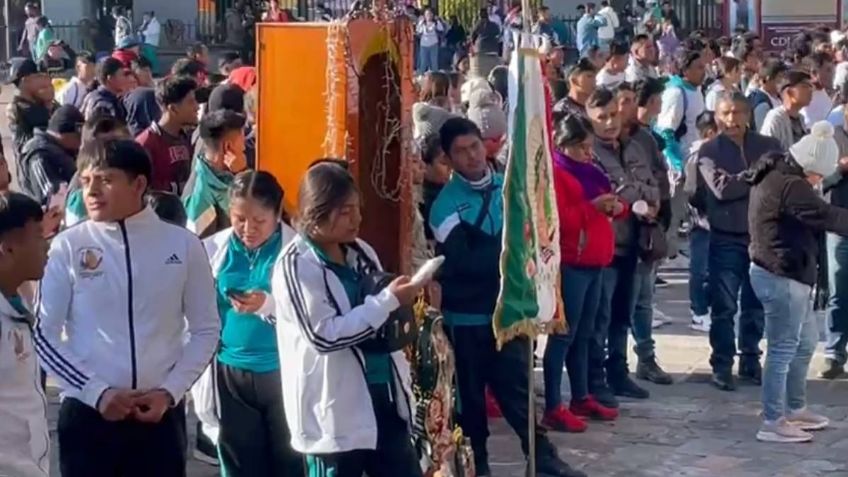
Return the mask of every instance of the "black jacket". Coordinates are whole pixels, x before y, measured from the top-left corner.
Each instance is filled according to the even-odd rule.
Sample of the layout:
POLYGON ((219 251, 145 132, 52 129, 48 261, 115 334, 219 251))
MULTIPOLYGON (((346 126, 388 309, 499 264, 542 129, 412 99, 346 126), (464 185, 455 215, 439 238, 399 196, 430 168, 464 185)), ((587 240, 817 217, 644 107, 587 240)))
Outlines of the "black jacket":
POLYGON ((101 86, 88 94, 83 103, 82 112, 87 120, 97 115, 106 115, 111 116, 126 122, 127 120, 127 113, 122 101, 118 97, 103 86, 101 86))
POLYGON ((748 241, 748 214, 750 186, 745 172, 755 165, 764 154, 781 150, 779 142, 771 138, 748 130, 741 149, 728 135, 721 134, 703 144, 699 149, 697 187, 693 203, 698 209, 706 212, 711 232, 722 235, 723 238, 743 243, 748 241))
POLYGON ((830 205, 822 199, 808 182, 802 169, 789 154, 774 153, 764 156, 751 170, 750 181, 752 185, 748 215, 750 238, 749 252, 752 262, 777 275, 792 279, 811 286, 816 285, 818 280, 821 234, 826 231, 848 236, 848 210, 830 205))
POLYGON ((59 144, 57 140, 43 130, 37 130, 33 138, 28 141, 22 149, 19 166, 20 167, 21 189, 41 204, 46 206, 50 195, 56 192, 62 182, 69 183, 76 172, 75 158, 59 144))

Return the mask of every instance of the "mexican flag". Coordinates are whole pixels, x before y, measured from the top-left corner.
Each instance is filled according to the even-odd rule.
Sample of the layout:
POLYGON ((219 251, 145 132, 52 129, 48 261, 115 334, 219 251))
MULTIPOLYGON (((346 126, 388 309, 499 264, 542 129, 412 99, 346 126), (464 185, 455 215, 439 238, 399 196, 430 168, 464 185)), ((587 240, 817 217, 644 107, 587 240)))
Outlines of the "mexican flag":
POLYGON ((504 224, 501 263, 501 286, 493 321, 499 347, 518 335, 534 336, 538 333, 564 329, 565 323, 560 284, 560 259, 558 218, 553 182, 553 167, 547 119, 548 98, 538 50, 530 34, 521 34, 520 46, 514 52, 510 66, 509 86, 510 126, 510 145, 504 185, 504 224))

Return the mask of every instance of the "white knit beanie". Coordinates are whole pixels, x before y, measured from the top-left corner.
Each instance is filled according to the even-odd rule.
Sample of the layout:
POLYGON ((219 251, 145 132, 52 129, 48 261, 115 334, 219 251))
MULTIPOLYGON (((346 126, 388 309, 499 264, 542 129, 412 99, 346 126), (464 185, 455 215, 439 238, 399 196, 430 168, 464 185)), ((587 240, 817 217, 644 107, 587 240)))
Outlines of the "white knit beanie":
POLYGON ((494 92, 480 89, 473 92, 469 100, 469 104, 467 114, 467 118, 476 124, 481 132, 483 139, 502 139, 507 133, 507 118, 502 108, 500 101, 500 96, 494 92))
POLYGON ((789 151, 797 163, 802 167, 805 172, 817 174, 825 177, 831 175, 836 169, 839 156, 838 146, 834 138, 834 127, 826 121, 819 121, 812 125, 811 132, 790 147, 789 151))

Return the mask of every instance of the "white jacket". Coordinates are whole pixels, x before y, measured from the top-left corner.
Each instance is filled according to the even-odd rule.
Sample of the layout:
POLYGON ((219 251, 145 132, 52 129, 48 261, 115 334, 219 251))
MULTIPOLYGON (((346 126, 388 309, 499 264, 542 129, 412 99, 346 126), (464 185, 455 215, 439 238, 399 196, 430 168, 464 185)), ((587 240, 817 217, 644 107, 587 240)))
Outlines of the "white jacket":
POLYGON ((29 477, 47 477, 49 473, 49 446, 50 440, 46 417, 46 399, 41 386, 40 373, 33 344, 31 328, 33 315, 25 316, 16 311, 4 296, 0 293, 0 384, 0 449, 0 476, 29 477))
POLYGON ((178 403, 209 362, 218 342, 219 322, 212 276, 207 258, 200 240, 187 230, 164 222, 148 207, 137 214, 120 222, 85 221, 61 233, 52 241, 46 272, 41 284, 38 322, 35 339, 39 356, 45 367, 60 380, 65 396, 75 398, 95 408, 102 393, 109 387, 145 390, 161 388, 169 392, 178 403))
MULTIPOLYGON (((369 339, 399 305, 395 296, 386 289, 376 296, 369 296, 362 305, 352 308, 342 283, 333 272, 327 269, 315 252, 299 235, 284 250, 275 268, 272 281, 272 291, 277 303, 277 333, 280 356, 284 406, 294 449, 305 454, 339 453, 357 449, 375 449, 377 442, 377 426, 365 374, 365 358, 356 345, 369 339), (334 300, 341 314, 331 305, 334 300)), ((403 352, 394 352, 392 356, 396 403, 400 417, 410 423, 414 406, 411 393, 409 365, 403 352)), ((348 264, 361 269, 367 262, 351 249, 347 257, 348 264)), ((358 239, 358 243, 374 264, 380 265, 376 253, 364 242, 358 239)))
POLYGON ((615 31, 620 25, 619 19, 617 13, 610 5, 599 10, 597 14, 604 16, 607 21, 606 25, 598 28, 598 38, 601 40, 612 40, 615 36, 615 31))

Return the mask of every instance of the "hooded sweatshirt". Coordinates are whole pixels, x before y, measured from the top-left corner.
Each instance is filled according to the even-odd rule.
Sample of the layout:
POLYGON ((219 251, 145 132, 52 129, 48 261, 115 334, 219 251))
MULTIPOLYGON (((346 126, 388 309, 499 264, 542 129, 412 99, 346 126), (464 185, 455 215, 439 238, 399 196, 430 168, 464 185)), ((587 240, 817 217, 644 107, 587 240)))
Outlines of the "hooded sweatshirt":
POLYGON ((826 231, 848 236, 848 210, 831 205, 822 199, 805 178, 805 173, 790 154, 770 156, 760 159, 752 171, 750 182, 752 186, 748 219, 751 241, 749 248, 752 262, 774 274, 812 286, 819 282, 820 235, 826 231))

